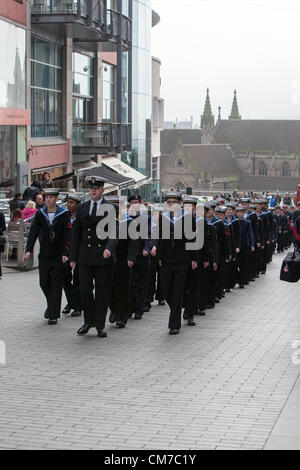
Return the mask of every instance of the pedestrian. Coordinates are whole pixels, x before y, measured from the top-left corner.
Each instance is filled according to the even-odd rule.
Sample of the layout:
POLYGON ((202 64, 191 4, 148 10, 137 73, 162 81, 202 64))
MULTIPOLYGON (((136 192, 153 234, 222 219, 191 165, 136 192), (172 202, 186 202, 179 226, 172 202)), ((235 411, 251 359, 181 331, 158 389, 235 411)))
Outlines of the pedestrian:
POLYGON ((41 193, 42 188, 40 183, 36 180, 32 182, 31 186, 27 187, 23 193, 23 200, 27 202, 29 200, 31 200, 35 202, 36 196, 41 193))
MULTIPOLYGON (((63 287, 67 301, 67 305, 65 307, 62 312, 64 315, 68 315, 70 312, 72 317, 78 317, 82 315, 82 305, 79 287, 79 280, 78 265, 72 272, 69 259, 65 264, 65 270, 64 283, 63 287)), ((70 213, 70 222, 73 230, 74 222, 75 224, 78 208, 81 203, 80 197, 75 194, 69 193, 66 199, 67 204, 67 208, 70 213)))
POLYGON ((50 173, 46 171, 46 172, 43 173, 42 178, 41 186, 43 189, 52 188, 54 187, 53 181, 52 181, 50 173))
POLYGON ((44 203, 43 197, 40 193, 38 196, 37 194, 35 201, 36 209, 39 210, 43 208, 45 204, 44 203))
POLYGON ((98 224, 102 222, 106 217, 106 213, 112 215, 115 211, 115 207, 104 199, 104 183, 108 180, 95 176, 86 177, 86 182, 89 188, 90 199, 86 202, 81 204, 77 212, 76 220, 72 229, 72 239, 70 255, 70 264, 72 269, 75 270, 78 263, 80 292, 84 314, 84 325, 77 331, 78 335, 82 336, 87 334, 91 328, 95 327, 100 338, 108 337, 105 328, 106 318, 112 287, 114 266, 116 259, 116 252, 117 241, 116 234, 112 237, 98 237, 96 230, 98 224), (98 215, 100 211, 104 211, 102 215, 98 215))
POLYGON ((25 206, 26 202, 24 201, 22 201, 22 193, 18 192, 17 192, 14 197, 9 203, 10 211, 11 215, 13 213, 15 209, 19 209, 23 210, 25 206))
POLYGON ((185 227, 196 228, 194 220, 191 214, 184 213, 181 206, 182 198, 177 192, 169 192, 166 196, 168 206, 168 210, 162 216, 156 228, 156 232, 152 244, 151 256, 158 255, 158 259, 161 266, 161 277, 164 296, 170 308, 169 323, 169 334, 174 335, 179 334, 181 327, 181 316, 183 301, 183 297, 187 278, 190 267, 194 270, 198 267, 197 260, 197 255, 195 251, 186 249, 186 243, 190 242, 185 236, 185 227), (171 235, 168 237, 164 236, 167 232, 171 235))
POLYGON ((238 275, 237 280, 240 288, 244 288, 248 284, 249 278, 249 268, 248 266, 250 259, 249 253, 255 251, 254 243, 254 239, 251 225, 251 221, 246 217, 246 219, 244 216, 247 209, 243 206, 238 206, 236 209, 236 213, 240 224, 241 238, 240 251, 238 255, 238 275))
POLYGON ((2 254, 5 250, 6 238, 5 239, 4 233, 6 230, 6 223, 4 214, 1 211, 0 213, 0 279, 2 279, 2 264, 1 260, 2 254))
POLYGON ((37 212, 31 225, 26 247, 25 261, 28 261, 38 237, 40 241, 39 268, 40 284, 42 290, 46 298, 47 306, 44 316, 48 321, 48 325, 56 325, 57 321, 60 317, 62 292, 65 272, 65 264, 68 260, 70 246, 71 232, 71 228, 69 210, 57 205, 59 191, 55 189, 47 189, 45 192, 45 207, 41 210, 37 212))
POLYGON ((34 216, 35 215, 37 211, 35 202, 34 202, 30 200, 28 201, 27 201, 26 205, 22 212, 22 218, 23 220, 27 220, 34 216))

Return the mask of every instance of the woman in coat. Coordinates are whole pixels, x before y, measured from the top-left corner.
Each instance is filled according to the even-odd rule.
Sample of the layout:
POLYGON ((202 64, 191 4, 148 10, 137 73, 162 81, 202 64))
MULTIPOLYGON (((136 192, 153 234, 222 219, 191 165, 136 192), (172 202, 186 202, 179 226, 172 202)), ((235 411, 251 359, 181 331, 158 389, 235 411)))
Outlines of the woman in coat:
MULTIPOLYGON (((0 236, 4 236, 3 235, 6 229, 6 225, 4 213, 0 212, 0 236)), ((2 277, 2 273, 1 258, 3 251, 4 253, 5 248, 5 244, 1 244, 0 242, 0 280, 2 277)))

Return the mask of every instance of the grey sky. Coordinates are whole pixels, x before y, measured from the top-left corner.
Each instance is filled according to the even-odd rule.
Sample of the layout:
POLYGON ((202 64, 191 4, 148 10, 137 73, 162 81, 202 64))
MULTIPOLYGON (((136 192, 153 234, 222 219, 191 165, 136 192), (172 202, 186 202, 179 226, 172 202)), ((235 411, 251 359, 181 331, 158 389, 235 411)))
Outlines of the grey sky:
POLYGON ((227 119, 230 113, 233 96, 233 89, 237 88, 240 113, 242 118, 255 119, 300 119, 300 39, 299 35, 300 13, 300 0, 224 0, 153 0, 152 5, 161 17, 161 22, 153 29, 152 40, 152 54, 162 60, 162 96, 165 100, 165 120, 185 119, 192 115, 198 123, 203 110, 207 86, 209 88, 213 112, 217 118, 218 106, 222 107, 222 117, 227 119))

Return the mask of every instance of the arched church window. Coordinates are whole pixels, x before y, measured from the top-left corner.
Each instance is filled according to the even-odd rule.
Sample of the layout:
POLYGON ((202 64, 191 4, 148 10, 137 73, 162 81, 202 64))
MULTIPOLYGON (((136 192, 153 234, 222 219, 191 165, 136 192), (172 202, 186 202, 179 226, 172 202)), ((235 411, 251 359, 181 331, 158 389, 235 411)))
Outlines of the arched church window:
POLYGON ((285 162, 282 167, 281 172, 281 176, 290 177, 291 175, 291 171, 288 163, 286 162, 285 162))
POLYGON ((183 166, 183 162, 180 158, 177 162, 177 167, 182 168, 183 166))
POLYGON ((266 164, 263 162, 261 162, 259 166, 259 175, 262 176, 267 176, 268 172, 266 164))
POLYGON ((174 185, 174 187, 176 191, 180 191, 185 190, 186 186, 185 184, 180 181, 177 181, 174 185))

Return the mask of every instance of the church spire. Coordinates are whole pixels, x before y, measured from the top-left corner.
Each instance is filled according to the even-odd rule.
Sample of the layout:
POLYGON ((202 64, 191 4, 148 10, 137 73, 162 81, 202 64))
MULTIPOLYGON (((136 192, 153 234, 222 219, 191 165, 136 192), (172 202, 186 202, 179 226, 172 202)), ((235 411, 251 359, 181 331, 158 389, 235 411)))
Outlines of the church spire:
POLYGON ((237 101, 237 97, 236 96, 237 92, 238 91, 234 90, 234 97, 232 106, 231 115, 230 114, 229 119, 236 120, 240 120, 241 118, 240 113, 239 115, 239 110, 237 101))
POLYGON ((206 125, 214 126, 214 115, 213 117, 211 106, 209 94, 209 89, 207 89, 207 93, 205 105, 204 112, 201 118, 201 126, 202 128, 205 124, 206 125))
POLYGON ((202 132, 201 143, 204 144, 209 144, 213 143, 214 137, 214 131, 215 123, 214 116, 212 112, 209 94, 209 89, 207 89, 207 92, 205 106, 203 114, 201 117, 201 128, 202 132))

